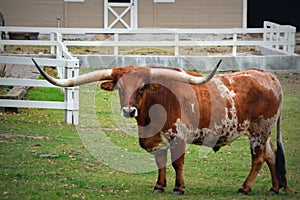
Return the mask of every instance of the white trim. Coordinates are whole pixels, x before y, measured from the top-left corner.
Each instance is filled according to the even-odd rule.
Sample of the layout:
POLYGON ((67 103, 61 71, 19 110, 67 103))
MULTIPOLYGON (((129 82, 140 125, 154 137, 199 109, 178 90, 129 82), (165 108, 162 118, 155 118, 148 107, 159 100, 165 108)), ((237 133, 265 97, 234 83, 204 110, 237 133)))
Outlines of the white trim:
POLYGON ((138 0, 131 0, 130 3, 120 3, 108 2, 108 0, 104 0, 104 28, 107 29, 113 29, 116 24, 121 23, 125 28, 130 29, 136 29, 137 27, 137 14, 138 14, 137 10, 137 6, 138 0), (108 18, 110 12, 115 18, 114 21, 110 24, 108 24, 108 18), (115 12, 114 7, 121 7, 125 8, 120 15, 119 13, 115 12), (130 20, 128 23, 122 18, 128 13, 130 13, 130 20))
POLYGON ((243 0, 243 25, 242 23, 243 28, 247 28, 247 20, 248 6, 248 0, 243 0))
POLYGON ((175 3, 175 0, 153 0, 155 4, 156 3, 175 3))
POLYGON ((85 2, 85 0, 64 0, 64 2, 75 2, 73 3, 78 2, 85 2))

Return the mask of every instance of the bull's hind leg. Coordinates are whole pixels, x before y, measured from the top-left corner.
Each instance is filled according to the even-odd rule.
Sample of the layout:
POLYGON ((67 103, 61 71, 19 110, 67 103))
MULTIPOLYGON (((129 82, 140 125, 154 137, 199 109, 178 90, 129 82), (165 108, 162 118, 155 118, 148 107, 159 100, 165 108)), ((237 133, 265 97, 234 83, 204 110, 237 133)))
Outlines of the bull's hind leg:
POLYGON ((253 184, 257 175, 261 169, 265 161, 265 152, 266 142, 264 138, 259 134, 252 134, 250 138, 250 143, 252 159, 252 164, 250 172, 248 176, 242 186, 238 191, 239 194, 245 194, 247 195, 251 190, 253 184))
POLYGON ((251 190, 252 186, 257 175, 266 160, 271 174, 272 180, 272 187, 270 190, 269 194, 278 194, 279 192, 279 182, 276 170, 276 150, 271 141, 269 137, 266 142, 265 140, 264 142, 264 137, 260 137, 256 136, 250 139, 251 143, 252 165, 249 175, 245 181, 242 187, 237 191, 241 194, 248 194, 251 190))

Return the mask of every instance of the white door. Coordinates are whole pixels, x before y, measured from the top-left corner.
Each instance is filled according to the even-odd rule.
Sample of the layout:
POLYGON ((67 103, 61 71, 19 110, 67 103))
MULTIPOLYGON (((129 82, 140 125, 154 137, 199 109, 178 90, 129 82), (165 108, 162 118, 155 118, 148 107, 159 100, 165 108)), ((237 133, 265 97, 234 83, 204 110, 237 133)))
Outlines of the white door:
POLYGON ((137 0, 104 0, 104 28, 106 29, 119 28, 126 28, 128 29, 137 28, 137 0))

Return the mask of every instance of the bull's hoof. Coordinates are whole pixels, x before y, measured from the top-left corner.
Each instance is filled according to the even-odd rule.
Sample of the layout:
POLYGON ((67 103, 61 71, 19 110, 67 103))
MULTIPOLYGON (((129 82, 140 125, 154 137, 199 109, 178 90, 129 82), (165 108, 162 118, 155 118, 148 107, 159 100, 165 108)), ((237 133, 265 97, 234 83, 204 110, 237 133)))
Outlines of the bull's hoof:
POLYGON ((238 191, 238 194, 241 195, 248 195, 249 193, 250 191, 251 193, 251 189, 250 188, 248 192, 247 193, 244 189, 240 188, 238 191))
POLYGON ((156 186, 155 186, 152 192, 152 194, 159 194, 164 192, 164 188, 160 188, 156 186))
POLYGON ((180 190, 176 188, 173 189, 173 194, 176 195, 183 195, 184 194, 184 190, 180 190))
POLYGON ((272 188, 271 188, 269 192, 268 191, 268 195, 278 195, 279 193, 279 191, 277 191, 272 188))

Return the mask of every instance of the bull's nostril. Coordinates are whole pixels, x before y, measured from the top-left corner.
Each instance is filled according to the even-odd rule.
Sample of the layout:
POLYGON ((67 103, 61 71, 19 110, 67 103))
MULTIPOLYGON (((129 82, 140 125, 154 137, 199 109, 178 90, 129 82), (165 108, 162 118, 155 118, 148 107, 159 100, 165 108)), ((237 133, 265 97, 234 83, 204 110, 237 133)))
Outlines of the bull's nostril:
POLYGON ((134 108, 129 108, 125 107, 121 110, 123 111, 123 116, 128 117, 136 117, 137 116, 137 112, 136 108, 132 107, 134 108))
POLYGON ((136 110, 134 109, 132 109, 129 114, 130 114, 130 117, 134 117, 135 115, 136 110))

